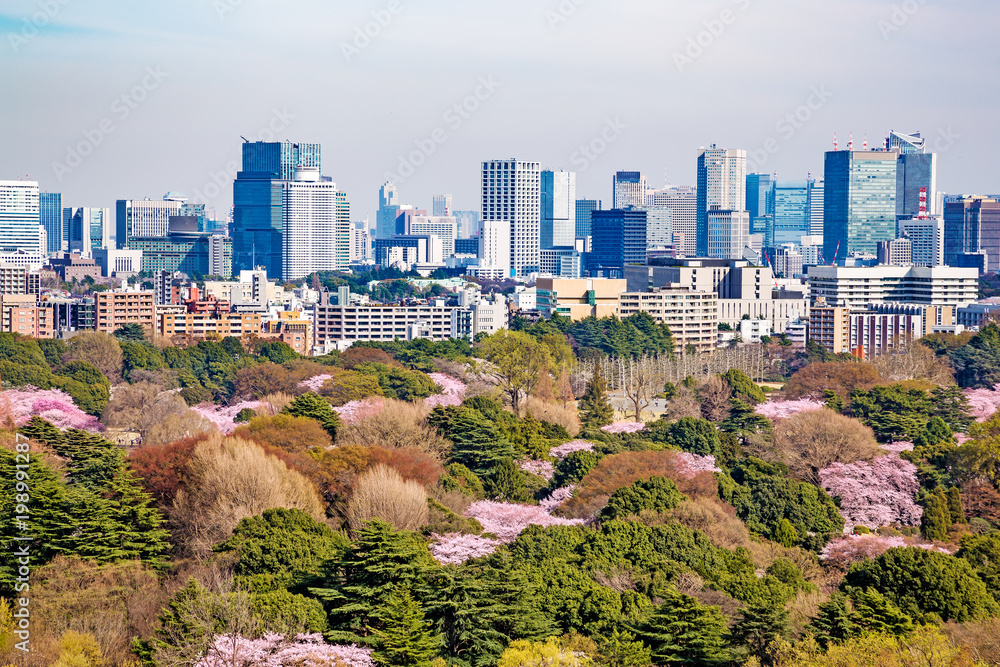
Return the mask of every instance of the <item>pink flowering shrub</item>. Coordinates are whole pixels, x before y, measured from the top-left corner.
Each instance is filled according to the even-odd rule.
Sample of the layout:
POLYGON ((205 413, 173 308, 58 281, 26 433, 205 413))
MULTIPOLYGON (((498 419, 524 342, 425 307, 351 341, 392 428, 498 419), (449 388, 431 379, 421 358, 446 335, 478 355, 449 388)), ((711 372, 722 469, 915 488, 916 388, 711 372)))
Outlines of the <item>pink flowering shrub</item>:
POLYGON ((337 412, 342 422, 348 425, 356 423, 375 416, 381 412, 385 405, 384 399, 380 397, 371 397, 360 400, 352 401, 342 406, 334 407, 333 410, 337 412))
POLYGON ((984 421, 991 417, 997 410, 1000 405, 1000 384, 996 384, 993 389, 966 389, 964 392, 970 407, 970 414, 980 422, 984 421))
POLYGON ((465 513, 468 517, 477 519, 485 531, 494 534, 502 542, 511 542, 529 525, 539 525, 544 527, 556 525, 576 525, 584 523, 581 519, 565 519, 551 516, 542 506, 533 506, 491 501, 479 501, 470 505, 465 513))
POLYGON ((523 471, 530 474, 536 475, 543 478, 548 481, 554 476, 554 466, 550 461, 536 460, 522 460, 518 462, 519 468, 523 471))
POLYGON ((269 634, 259 639, 250 639, 237 635, 222 635, 217 637, 205 656, 196 663, 196 667, 285 667, 289 665, 298 665, 302 667, 331 667, 335 665, 346 667, 375 667, 371 654, 371 649, 350 645, 331 645, 324 642, 321 633, 299 635, 293 639, 287 639, 281 634, 269 634))
POLYGON ((333 377, 331 374, 320 374, 299 382, 298 386, 318 394, 320 390, 325 382, 333 377))
POLYGON ((697 475, 703 472, 713 473, 722 471, 715 465, 715 456, 703 456, 687 452, 677 452, 673 462, 674 467, 678 476, 687 479, 692 479, 697 475))
POLYGON ((585 451, 592 452, 594 448, 594 443, 583 440, 574 440, 550 449, 549 454, 553 457, 560 459, 564 458, 569 454, 576 451, 585 451))
POLYGON ((219 407, 211 403, 203 403, 191 409, 213 423, 222 434, 227 435, 233 432, 237 426, 234 420, 238 413, 244 409, 259 410, 270 410, 270 404, 262 401, 247 401, 225 407, 219 407))
POLYGON ((884 536, 873 533, 859 535, 853 534, 842 535, 831 540, 820 553, 820 560, 827 564, 846 570, 854 563, 864 560, 876 558, 889 549, 899 547, 914 547, 944 553, 952 553, 947 549, 934 544, 900 536, 884 536))
POLYGON ((913 442, 902 441, 879 445, 883 449, 895 454, 899 454, 904 451, 912 451, 914 448, 913 442))
POLYGON ((857 525, 873 528, 894 524, 909 525, 918 525, 922 516, 922 508, 913 501, 919 487, 916 466, 893 455, 876 458, 872 463, 861 461, 851 464, 834 463, 819 472, 821 484, 832 496, 840 498, 840 513, 846 521, 845 531, 850 531, 857 525))
POLYGON ((16 425, 21 426, 28 422, 33 415, 39 417, 62 429, 76 429, 97 433, 103 429, 97 418, 84 412, 77 407, 69 395, 59 389, 40 390, 30 385, 19 389, 13 389, 2 392, 4 406, 9 406, 9 411, 16 425))
POLYGON ((551 514, 572 497, 576 485, 571 485, 554 490, 548 497, 539 501, 539 506, 547 513, 551 514))
POLYGON ((460 564, 470 559, 491 555, 502 542, 479 536, 460 533, 448 533, 443 535, 432 534, 433 541, 429 545, 430 552, 437 561, 444 565, 453 564, 460 564))
POLYGON ((601 430, 611 433, 634 433, 645 429, 646 425, 643 422, 627 421, 617 422, 601 427, 601 430))
POLYGON ((463 400, 467 389, 467 385, 459 380, 443 373, 428 373, 429 377, 442 389, 442 393, 433 395, 424 399, 426 405, 431 408, 438 406, 457 406, 461 404, 463 400))
POLYGON ((818 410, 823 408, 824 404, 819 401, 806 398, 795 400, 778 400, 765 403, 756 406, 755 411, 759 414, 768 418, 774 421, 787 418, 799 413, 818 410))

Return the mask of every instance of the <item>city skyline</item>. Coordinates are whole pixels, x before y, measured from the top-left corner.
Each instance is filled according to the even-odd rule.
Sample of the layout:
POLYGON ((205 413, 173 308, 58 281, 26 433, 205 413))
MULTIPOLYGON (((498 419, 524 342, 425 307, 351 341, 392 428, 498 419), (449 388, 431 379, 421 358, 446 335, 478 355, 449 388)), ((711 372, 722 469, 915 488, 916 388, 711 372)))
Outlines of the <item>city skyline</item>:
POLYGON ((973 57, 986 60, 998 48, 981 38, 998 8, 979 1, 946 6, 917 3, 909 14, 894 2, 793 4, 789 1, 690 3, 668 8, 642 1, 612 7, 576 2, 448 9, 433 1, 414 8, 401 1, 347 9, 302 2, 300 9, 312 15, 235 0, 217 0, 139 10, 115 1, 96 8, 57 3, 42 25, 32 26, 39 4, 15 1, 1 17, 0 81, 19 103, 0 107, 7 133, 0 161, 0 179, 36 179, 43 191, 63 193, 63 205, 112 207, 117 199, 157 199, 171 189, 215 207, 221 216, 230 206, 241 138, 315 142, 325 146, 324 170, 349 196, 353 220, 376 217, 378 188, 390 174, 413 174, 394 181, 402 201, 430 210, 434 194, 453 193, 455 210, 475 209, 479 197, 478 174, 481 161, 514 156, 539 162, 544 169, 576 171, 578 197, 611 201, 610 176, 618 170, 642 171, 652 187, 694 184, 697 147, 713 144, 748 150, 748 171, 778 172, 781 181, 820 175, 835 132, 844 148, 852 131, 855 144, 881 145, 887 131, 922 132, 929 151, 939 152, 939 189, 956 195, 996 191, 987 159, 1000 142, 1000 132, 988 121, 993 95, 979 84, 973 57), (594 40, 627 28, 637 31, 633 52, 613 56, 591 48, 594 40), (966 91, 961 100, 925 94, 929 84, 945 81, 966 91), (279 46, 294 38, 296 49, 255 49, 256 40, 266 35, 279 46), (512 38, 521 48, 517 59, 497 55, 496 46, 512 38), (440 34, 443 25, 452 37, 445 48, 421 40, 421 35, 440 34), (305 57, 323 65, 288 70, 305 57), (539 111, 525 116, 522 102, 528 97, 539 111), (873 62, 886 76, 864 77, 873 62), (761 66, 773 67, 774 77, 759 76, 761 66), (813 50, 823 58, 795 58, 813 50), (294 24, 295 38, 282 36, 294 24), (485 37, 476 27, 491 25, 485 37))

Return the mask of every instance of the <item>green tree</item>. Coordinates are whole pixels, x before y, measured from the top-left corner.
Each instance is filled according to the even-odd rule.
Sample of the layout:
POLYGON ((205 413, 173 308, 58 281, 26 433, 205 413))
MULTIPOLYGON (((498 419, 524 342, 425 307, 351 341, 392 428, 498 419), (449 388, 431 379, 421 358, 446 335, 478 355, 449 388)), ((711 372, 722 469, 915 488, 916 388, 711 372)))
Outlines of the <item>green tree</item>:
POLYGON ((426 601, 425 609, 437 632, 442 636, 444 652, 456 661, 476 667, 494 664, 511 637, 501 630, 514 612, 495 592, 492 577, 493 569, 474 566, 462 566, 455 568, 445 568, 435 572, 431 575, 424 590, 419 592, 426 601))
POLYGON ((702 605, 696 599, 673 590, 668 590, 662 595, 664 602, 657 607, 647 621, 636 630, 636 636, 651 649, 651 653, 656 664, 705 665, 725 665, 730 658, 725 639, 727 632, 726 621, 718 607, 702 605))
POLYGON ((470 407, 461 407, 450 410, 436 408, 428 422, 437 427, 442 434, 454 443, 451 457, 452 461, 464 465, 481 478, 486 478, 502 461, 514 458, 514 449, 497 422, 486 417, 480 411, 470 407))
POLYGON ((136 323, 129 323, 120 328, 115 330, 112 335, 121 342, 142 342, 146 341, 146 333, 142 326, 136 323))
POLYGON ((47 444, 53 444, 61 442, 63 437, 62 431, 49 422, 38 416, 32 416, 26 424, 18 429, 19 433, 33 440, 47 444))
POLYGON ((830 600, 819 605, 817 616, 813 618, 808 627, 820 645, 825 648, 831 644, 841 642, 859 634, 858 617, 853 611, 849 599, 845 593, 838 591, 831 596, 830 600))
POLYGON ((578 402, 578 406, 581 422, 584 428, 598 428, 612 423, 614 416, 613 408, 608 400, 606 383, 600 374, 595 374, 588 383, 584 394, 578 402))
POLYGON ((481 342, 481 354, 488 363, 487 372, 497 380, 501 391, 508 397, 515 414, 519 414, 521 401, 530 394, 540 374, 549 372, 552 363, 549 351, 543 343, 530 334, 502 329, 481 342))
POLYGON ((847 590, 852 601, 857 625, 860 633, 876 633, 903 636, 913 631, 914 625, 911 617, 900 610, 896 604, 873 588, 847 590))
POLYGON ((944 420, 940 417, 934 415, 927 423, 924 429, 913 442, 915 448, 923 448, 932 447, 943 443, 954 444, 955 440, 952 430, 944 420))
POLYGON ((636 641, 632 634, 614 629, 609 636, 597 638, 601 653, 601 659, 600 664, 606 667, 651 667, 652 659, 650 649, 643 645, 642 641, 636 641))
POLYGON ((799 542, 799 536, 791 522, 786 518, 781 518, 778 522, 774 530, 774 541, 786 547, 793 547, 799 542))
POLYGON ((497 498, 514 502, 527 502, 531 497, 527 490, 523 473, 512 458, 505 458, 497 462, 493 469, 484 479, 484 486, 488 497, 497 498))
POLYGON ((340 424, 340 419, 327 400, 311 392, 306 392, 298 397, 287 406, 284 411, 294 416, 306 417, 318 421, 329 434, 335 439, 337 430, 340 424))
POLYGON ((367 628, 372 633, 373 657, 377 663, 385 667, 429 667, 431 660, 437 655, 441 642, 440 636, 433 634, 424 617, 424 611, 407 588, 395 588, 389 595, 382 613, 382 623, 380 628, 367 628))
POLYGON ((169 547, 169 533, 161 527, 166 523, 166 519, 155 505, 152 496, 143 489, 142 482, 126 465, 122 465, 105 487, 104 498, 110 506, 109 516, 114 526, 118 556, 115 560, 128 560, 137 559, 159 567, 165 565, 164 555, 169 547))
POLYGON ((991 388, 1000 382, 1000 328, 994 323, 989 323, 984 327, 964 345, 950 351, 949 355, 956 372, 956 380, 961 388, 991 388))
POLYGON ((668 447, 675 448, 695 454, 702 455, 718 455, 720 451, 720 438, 719 433, 715 425, 704 419, 692 417, 684 417, 670 424, 661 419, 651 425, 651 439, 668 447))
POLYGON ((728 384, 732 392, 734 398, 740 400, 746 404, 752 406, 757 405, 766 401, 766 397, 762 389, 748 376, 742 371, 738 369, 732 369, 721 375, 722 379, 728 384))
POLYGON ((975 420, 971 415, 968 398, 959 386, 939 387, 934 388, 931 392, 931 398, 934 416, 941 417, 953 432, 965 432, 975 420))
POLYGON ((932 493, 927 495, 924 501, 924 510, 921 520, 921 529, 925 538, 929 540, 942 541, 946 540, 948 529, 952 524, 948 506, 948 500, 940 486, 932 493))
POLYGON ((967 522, 962 502, 960 489, 956 486, 949 489, 947 495, 947 501, 951 524, 966 524, 967 522))
POLYGON ((962 539, 961 546, 956 556, 965 560, 972 566, 981 580, 986 584, 987 588, 997 596, 1000 591, 1000 533, 993 533, 988 535, 968 535, 962 539))
POLYGON ((731 638, 734 643, 745 648, 751 656, 758 658, 762 665, 774 665, 773 656, 768 650, 771 645, 786 638, 788 634, 789 613, 784 609, 770 604, 751 604, 746 607, 731 630, 731 638))
POLYGON ((607 504, 598 515, 603 522, 619 518, 625 518, 631 515, 637 515, 644 510, 663 511, 672 509, 688 498, 679 491, 673 480, 663 477, 651 476, 647 479, 637 481, 630 486, 616 490, 611 496, 607 504))
POLYGON ((587 474, 596 467, 599 461, 598 455, 589 451, 573 451, 556 463, 552 484, 552 488, 560 488, 580 482, 587 474))

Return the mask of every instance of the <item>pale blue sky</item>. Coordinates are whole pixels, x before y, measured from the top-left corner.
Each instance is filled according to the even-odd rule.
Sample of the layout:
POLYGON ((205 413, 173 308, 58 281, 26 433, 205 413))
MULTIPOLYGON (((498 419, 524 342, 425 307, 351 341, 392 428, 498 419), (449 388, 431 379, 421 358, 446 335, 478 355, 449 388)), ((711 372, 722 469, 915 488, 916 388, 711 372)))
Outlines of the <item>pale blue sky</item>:
POLYGON ((0 178, 32 177, 47 190, 64 192, 64 206, 112 206, 117 198, 160 197, 169 190, 201 195, 222 212, 232 203, 230 165, 239 159, 241 135, 256 139, 270 124, 277 138, 322 143, 324 172, 348 192, 354 220, 375 213, 379 185, 422 143, 435 149, 406 159, 423 163, 398 185, 402 201, 429 208, 432 194, 452 192, 456 209, 478 209, 479 162, 493 157, 539 160, 545 168, 577 170, 579 195, 609 200, 611 175, 617 169, 641 169, 653 183, 693 184, 697 147, 714 143, 767 155, 761 170, 792 180, 820 173, 835 131, 844 146, 852 129, 856 142, 881 143, 887 130, 921 131, 940 147, 939 188, 949 192, 1000 192, 995 156, 1000 145, 996 115, 1000 4, 984 0, 887 2, 880 0, 561 0, 458 3, 439 0, 373 0, 364 2, 248 0, 175 0, 169 3, 68 0, 5 1, 0 8, 0 178), (344 55, 374 13, 392 17, 369 45, 344 55), (449 108, 478 91, 481 97, 463 117, 449 108), (802 110, 798 128, 781 119, 811 101, 815 110, 802 110), (601 154, 586 158, 577 149, 593 142, 601 154), (77 162, 67 147, 87 152, 77 162), (702 53, 687 48, 700 39, 702 53))

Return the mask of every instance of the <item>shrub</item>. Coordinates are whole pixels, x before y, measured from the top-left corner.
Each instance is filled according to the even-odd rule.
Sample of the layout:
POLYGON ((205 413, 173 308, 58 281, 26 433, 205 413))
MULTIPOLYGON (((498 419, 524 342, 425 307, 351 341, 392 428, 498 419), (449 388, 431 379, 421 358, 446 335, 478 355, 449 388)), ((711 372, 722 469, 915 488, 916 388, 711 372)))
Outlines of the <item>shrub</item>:
POLYGON ((273 416, 259 417, 236 429, 232 435, 261 444, 266 444, 290 452, 306 452, 315 449, 324 449, 332 446, 332 440, 329 434, 318 421, 305 417, 299 417, 288 414, 278 414, 273 416))
POLYGON ((869 363, 853 361, 849 362, 814 362, 795 372, 786 384, 784 390, 785 398, 793 400, 804 398, 822 399, 826 390, 832 390, 841 400, 846 401, 854 388, 869 389, 883 381, 877 371, 869 363))
POLYGON ((379 518, 391 524, 398 530, 415 530, 426 523, 429 517, 426 490, 422 485, 416 482, 403 480, 399 473, 387 466, 378 464, 360 476, 355 483, 352 496, 347 505, 347 516, 350 527, 356 531, 372 519, 379 518))
POLYGON ((393 448, 413 447, 443 458, 451 447, 426 420, 427 413, 424 405, 386 399, 384 408, 376 416, 363 419, 340 427, 336 441, 338 446, 345 445, 377 446, 393 448))
POLYGON ((556 424, 564 428, 571 437, 575 437, 581 428, 579 413, 571 403, 565 407, 557 403, 542 401, 535 397, 528 397, 524 404, 528 413, 540 420, 556 424))
POLYGON ((629 486, 618 490, 613 493, 604 509, 599 513, 599 518, 604 521, 636 515, 645 510, 650 510, 659 512, 672 509, 687 498, 678 489, 676 484, 670 479, 664 477, 650 476, 647 480, 641 479, 629 486))

